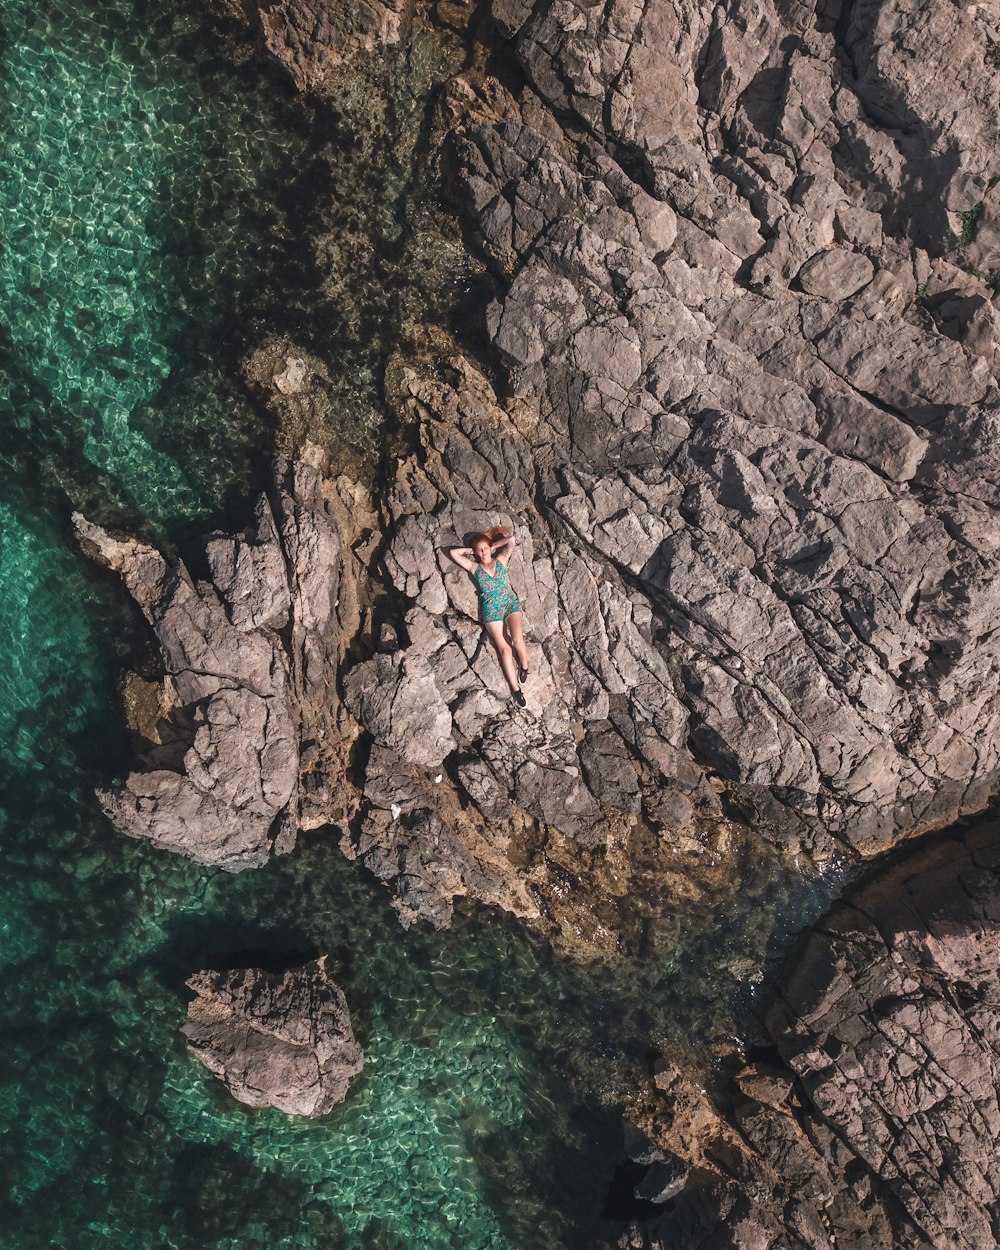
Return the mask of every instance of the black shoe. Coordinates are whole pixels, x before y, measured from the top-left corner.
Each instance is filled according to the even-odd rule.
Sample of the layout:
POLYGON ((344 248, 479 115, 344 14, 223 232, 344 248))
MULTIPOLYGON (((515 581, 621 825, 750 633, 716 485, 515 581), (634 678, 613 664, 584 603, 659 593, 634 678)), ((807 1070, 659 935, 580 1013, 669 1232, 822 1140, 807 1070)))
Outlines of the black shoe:
POLYGON ((513 691, 512 697, 515 703, 520 707, 524 708, 527 706, 523 692, 521 690, 513 691))
POLYGON ((518 668, 518 676, 519 682, 523 684, 528 679, 529 673, 526 668, 518 668))

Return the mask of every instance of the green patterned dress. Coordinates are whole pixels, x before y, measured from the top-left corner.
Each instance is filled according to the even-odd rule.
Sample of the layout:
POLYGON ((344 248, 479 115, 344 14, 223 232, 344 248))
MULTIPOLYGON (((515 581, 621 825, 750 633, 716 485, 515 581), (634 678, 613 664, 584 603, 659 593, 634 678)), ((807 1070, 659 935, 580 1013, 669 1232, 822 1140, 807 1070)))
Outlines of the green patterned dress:
POLYGON ((511 588, 507 566, 497 561, 493 576, 487 574, 482 565, 478 565, 473 576, 480 593, 480 616, 483 624, 503 620, 509 615, 522 610, 522 604, 511 588))

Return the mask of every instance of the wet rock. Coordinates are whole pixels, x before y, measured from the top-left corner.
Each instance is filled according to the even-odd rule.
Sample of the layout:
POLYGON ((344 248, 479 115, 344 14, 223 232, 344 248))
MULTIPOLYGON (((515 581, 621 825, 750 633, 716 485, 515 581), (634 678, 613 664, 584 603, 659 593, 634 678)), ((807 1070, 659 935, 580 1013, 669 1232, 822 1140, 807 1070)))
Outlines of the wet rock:
POLYGON ((279 975, 252 968, 221 972, 199 971, 186 982, 197 996, 188 1006, 188 1018, 181 1030, 191 1051, 219 1079, 237 1100, 253 1107, 273 1107, 288 1114, 313 1118, 324 1115, 346 1099, 350 1085, 363 1069, 363 1053, 355 1037, 345 997, 326 971, 325 957, 279 975))
POLYGON ((332 3, 328 0, 279 0, 259 7, 259 18, 267 51, 291 76, 299 90, 314 90, 322 87, 332 71, 360 55, 399 41, 406 10, 405 0, 347 0, 343 3, 332 3))

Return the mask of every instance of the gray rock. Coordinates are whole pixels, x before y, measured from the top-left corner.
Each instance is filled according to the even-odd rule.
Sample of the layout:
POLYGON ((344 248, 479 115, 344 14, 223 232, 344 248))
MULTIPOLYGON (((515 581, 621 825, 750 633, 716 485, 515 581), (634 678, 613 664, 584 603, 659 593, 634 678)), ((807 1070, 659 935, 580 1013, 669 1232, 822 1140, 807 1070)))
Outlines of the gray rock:
POLYGON ((586 782, 592 794, 607 806, 637 816, 641 805, 639 779, 624 742, 619 734, 613 731, 611 725, 592 722, 588 726, 586 735, 579 752, 586 782))
POLYGON ((1000 978, 996 956, 1000 890, 1000 831, 992 823, 965 838, 918 852, 878 877, 828 917, 809 942, 772 1013, 771 1026, 780 1050, 809 1099, 812 1114, 837 1135, 818 1139, 832 1166, 841 1167, 844 1148, 869 1175, 902 1239, 913 1229, 937 1247, 983 1250, 993 1244, 1000 1205, 1000 1173, 990 1144, 998 1131, 1000 1075, 1000 978))
MULTIPOLYGON (((991 714, 979 717, 983 690, 1000 688, 990 634, 976 625, 997 584, 998 549, 989 542, 965 547, 958 533, 984 533, 979 501, 996 495, 987 430, 1000 403, 990 352, 970 352, 911 313, 920 260, 916 214, 943 168, 923 159, 924 191, 906 188, 908 217, 874 228, 917 156, 907 139, 882 135, 845 103, 852 91, 871 103, 871 82, 844 83, 833 31, 803 16, 800 50, 780 73, 764 64, 786 20, 766 3, 747 24, 666 5, 655 14, 621 3, 606 12, 576 4, 548 7, 517 23, 516 52, 536 92, 591 133, 585 179, 553 126, 541 127, 516 101, 469 107, 454 144, 465 207, 502 285, 486 323, 516 395, 537 395, 546 466, 536 501, 547 527, 558 514, 552 572, 566 611, 555 628, 572 630, 568 721, 610 720, 633 751, 680 791, 699 792, 701 762, 725 780, 732 802, 787 841, 829 849, 831 834, 872 855, 907 833, 938 826, 981 805, 1000 775, 991 714), (632 658, 616 676, 622 650, 596 611, 616 621, 625 599, 642 599, 643 629, 627 631, 632 658), (632 209, 644 196, 667 203, 673 225, 655 240, 632 209), (843 245, 856 207, 861 245, 878 253, 878 262, 843 245), (719 116, 719 145, 706 142, 697 109, 719 116), (893 189, 884 197, 859 190, 877 167, 893 189), (791 290, 799 273, 824 300, 791 290), (616 157, 627 149, 636 155, 628 171, 616 157), (678 64, 705 66, 688 81, 678 64), (591 579, 608 603, 595 607, 591 579)), ((851 20, 852 38, 878 44, 877 61, 907 79, 886 27, 851 20)), ((974 28, 956 11, 941 28, 963 65, 974 28)), ((985 143, 978 102, 966 138, 985 143)), ((960 90, 981 101, 980 86, 966 76, 960 90)))
POLYGON ((634 1191, 636 1198, 659 1205, 675 1199, 683 1189, 691 1171, 677 1158, 668 1161, 659 1161, 652 1163, 642 1180, 636 1185, 634 1191))
POLYGON ((160 702, 172 722, 146 758, 147 769, 131 773, 123 787, 100 795, 105 810, 123 832, 202 863, 234 871, 261 866, 271 854, 291 851, 298 827, 331 818, 334 800, 310 788, 305 812, 300 801, 300 768, 313 773, 339 766, 335 707, 330 706, 328 672, 337 670, 339 653, 358 626, 357 593, 345 571, 335 492, 310 464, 275 464, 275 508, 266 495, 257 503, 257 534, 232 538, 214 536, 206 548, 214 583, 193 581, 183 563, 170 564, 150 544, 115 536, 77 515, 74 519, 83 549, 119 574, 153 629, 164 666, 160 702), (307 767, 300 758, 302 743, 320 741, 307 767))
POLYGON ((437 688, 432 668, 426 656, 418 652, 407 651, 379 655, 353 669, 345 678, 345 694, 349 708, 380 745, 388 747, 410 763, 431 767, 439 765, 454 747, 451 715, 437 688))
MULTIPOLYGON (((150 549, 108 549, 156 628, 168 676, 156 704, 168 721, 147 764, 109 804, 130 831, 231 866, 260 862, 301 826, 337 822, 347 848, 389 883, 402 914, 444 924, 462 893, 529 911, 505 838, 531 847, 533 887, 546 890, 546 844, 588 863, 615 852, 647 818, 664 848, 681 829, 737 811, 785 847, 832 855, 843 842, 866 857, 986 805, 1000 778, 1000 655, 996 635, 1000 555, 995 308, 982 274, 996 270, 996 79, 982 69, 997 32, 982 5, 865 0, 849 5, 567 3, 534 6, 498 0, 493 13, 524 78, 516 96, 480 72, 449 84, 440 113, 454 127, 441 166, 491 274, 485 326, 503 382, 499 395, 470 361, 438 351, 433 369, 393 359, 384 388, 410 439, 376 494, 319 471, 315 455, 279 468, 252 533, 210 541, 211 586, 197 585, 150 549), (469 533, 502 521, 519 538, 510 573, 524 604, 529 664, 526 713, 517 712, 478 620, 475 587, 444 553, 469 533), (346 779, 359 733, 370 750, 362 783, 346 779), (386 593, 369 612, 362 559, 386 593), (394 770, 414 795, 378 801, 394 770)), ((404 12, 267 4, 265 35, 302 87, 324 89, 341 59, 397 36, 404 12)), ((285 337, 266 336, 243 366, 291 441, 329 418, 335 390, 329 366, 285 337)))
POLYGON ((290 606, 290 600, 282 550, 270 505, 265 496, 257 504, 257 535, 232 537, 219 536, 209 541, 206 548, 212 582, 226 602, 232 624, 245 631, 261 627, 283 628, 287 624, 290 606))
POLYGON ((237 1100, 255 1108, 272 1107, 288 1114, 313 1118, 325 1115, 346 1099, 351 1082, 363 1071, 363 1053, 355 1037, 345 997, 326 972, 325 958, 278 975, 251 968, 223 972, 201 971, 186 981, 197 997, 188 1004, 187 1020, 181 1029, 193 1054, 219 1079, 237 1100))
POLYGON ((182 563, 171 567, 152 547, 133 539, 118 539, 77 515, 74 522, 86 550, 119 573, 154 629, 162 651, 167 688, 181 742, 187 744, 179 768, 155 768, 130 775, 123 788, 99 795, 109 816, 128 836, 148 839, 158 846, 231 871, 259 866, 271 854, 280 818, 296 801, 298 762, 297 734, 289 696, 288 662, 276 639, 264 630, 242 630, 231 623, 224 604, 213 585, 193 582, 182 563))
POLYGON ((928 441, 898 417, 877 407, 850 391, 824 390, 816 392, 815 399, 818 414, 823 421, 820 437, 827 448, 838 454, 859 459, 893 482, 911 481, 929 446, 928 441))
POLYGON ((874 275, 874 267, 870 259, 865 255, 842 248, 835 248, 819 253, 808 260, 798 272, 798 280, 804 292, 829 300, 842 300, 853 296, 871 281, 874 275))

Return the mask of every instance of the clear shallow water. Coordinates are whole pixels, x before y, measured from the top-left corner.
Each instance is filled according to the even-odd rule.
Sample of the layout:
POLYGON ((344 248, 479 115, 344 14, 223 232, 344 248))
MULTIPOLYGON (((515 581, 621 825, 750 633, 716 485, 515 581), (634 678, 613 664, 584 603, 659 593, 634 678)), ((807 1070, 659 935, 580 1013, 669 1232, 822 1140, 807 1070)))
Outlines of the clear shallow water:
POLYGON ((722 1004, 742 1002, 774 924, 792 927, 821 905, 814 894, 764 874, 748 894, 749 867, 704 914, 652 915, 642 962, 586 973, 552 961, 500 923, 463 922, 450 934, 402 933, 382 893, 318 835, 267 870, 231 878, 158 854, 116 835, 98 811, 92 789, 126 770, 130 751, 114 705, 117 675, 136 643, 135 621, 116 583, 82 561, 69 536, 73 507, 180 542, 245 507, 264 430, 233 386, 231 327, 266 320, 268 291, 296 265, 294 230, 279 205, 311 149, 299 125, 264 91, 215 62, 187 13, 166 0, 135 5, 0 2, 0 230, 0 977, 0 1245, 14 1248, 362 1248, 582 1247, 597 1227, 619 1143, 612 1107, 624 1072, 644 1059, 648 1038, 673 1045, 729 1018, 722 1004), (327 951, 347 993, 366 1052, 366 1074, 347 1104, 321 1125, 241 1109, 183 1049, 184 978, 201 966, 310 956, 327 951))

